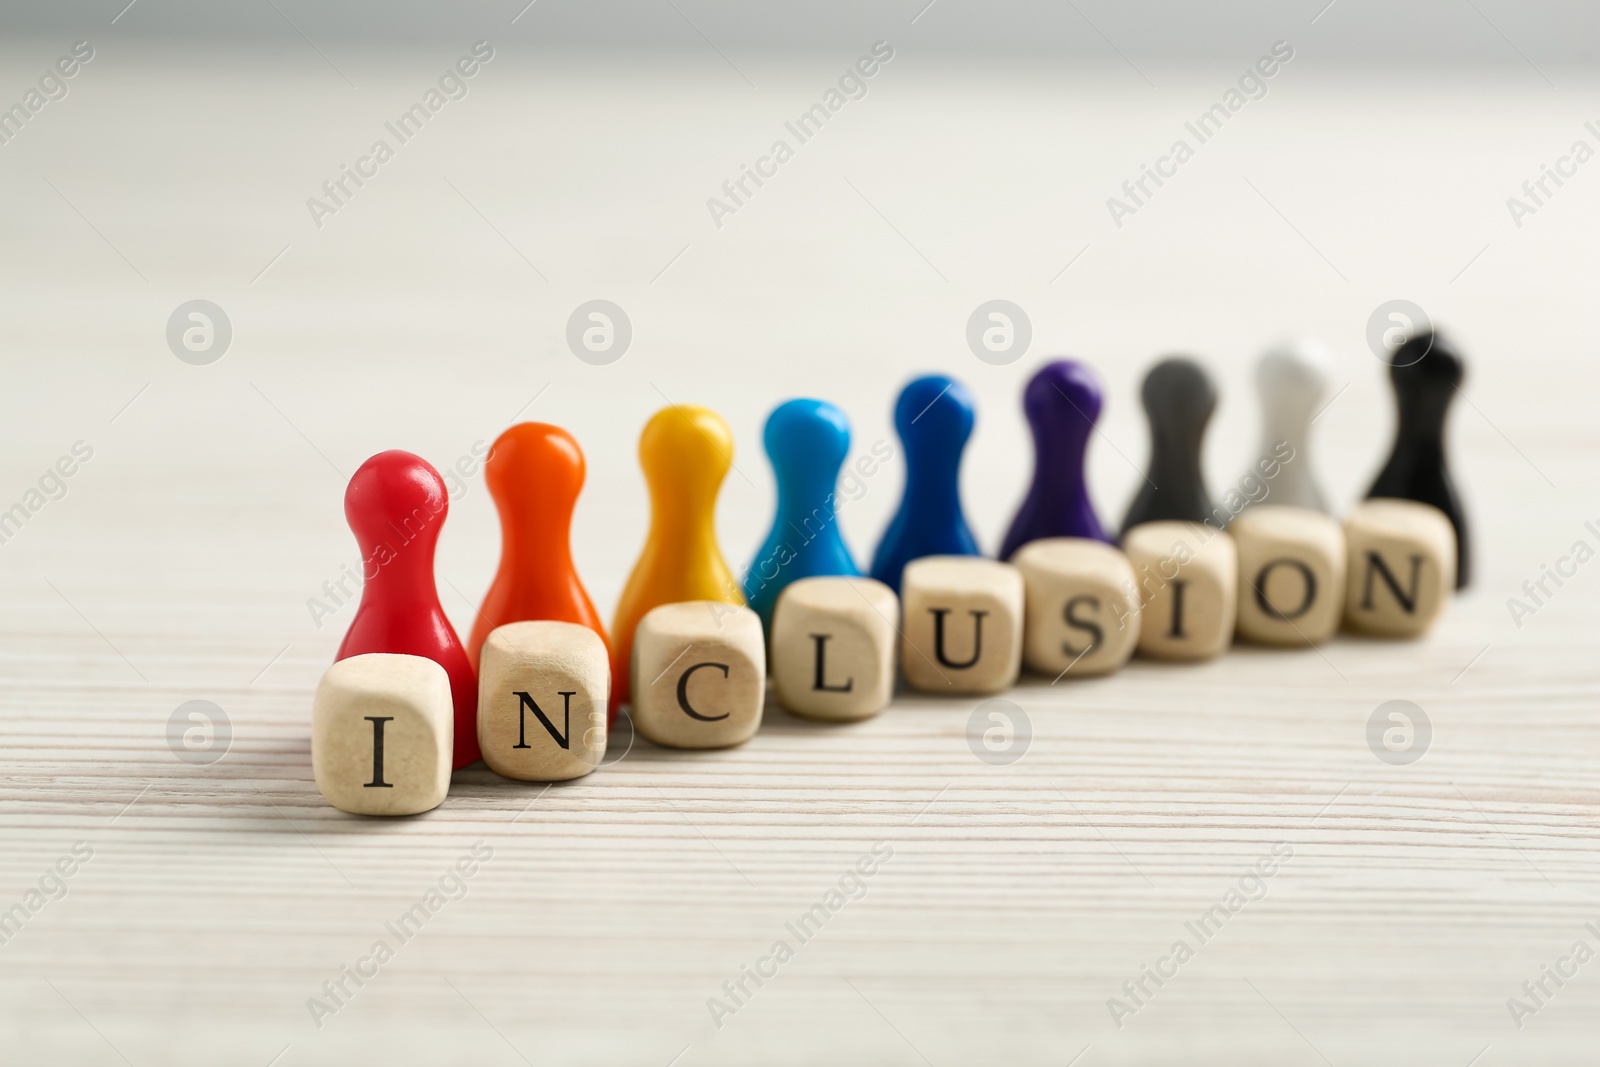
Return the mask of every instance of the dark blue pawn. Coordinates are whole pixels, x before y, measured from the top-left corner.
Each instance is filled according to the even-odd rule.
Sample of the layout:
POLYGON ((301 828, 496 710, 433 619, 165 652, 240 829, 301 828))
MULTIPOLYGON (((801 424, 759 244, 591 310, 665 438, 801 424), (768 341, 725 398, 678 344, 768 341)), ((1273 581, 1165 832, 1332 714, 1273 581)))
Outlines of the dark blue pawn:
POLYGON ((1002 544, 999 556, 1006 561, 1027 542, 1048 537, 1078 537, 1110 542, 1089 498, 1084 468, 1087 443, 1102 410, 1103 392, 1097 377, 1087 364, 1063 358, 1046 364, 1032 377, 1024 393, 1024 411, 1032 429, 1035 449, 1034 475, 1030 488, 1002 544))
POLYGON ((952 379, 938 374, 912 380, 899 395, 893 417, 905 454, 906 480, 903 498, 875 553, 870 575, 899 592, 903 569, 909 561, 928 555, 982 555, 963 515, 959 490, 959 465, 975 421, 973 397, 964 386, 952 379))
POLYGON ((770 630, 773 609, 782 590, 793 580, 812 576, 861 574, 842 539, 837 518, 835 494, 839 473, 849 450, 850 430, 845 414, 836 406, 820 400, 798 399, 785 402, 773 411, 764 427, 764 445, 773 467, 777 485, 777 506, 773 526, 746 574, 744 584, 745 599, 770 630))

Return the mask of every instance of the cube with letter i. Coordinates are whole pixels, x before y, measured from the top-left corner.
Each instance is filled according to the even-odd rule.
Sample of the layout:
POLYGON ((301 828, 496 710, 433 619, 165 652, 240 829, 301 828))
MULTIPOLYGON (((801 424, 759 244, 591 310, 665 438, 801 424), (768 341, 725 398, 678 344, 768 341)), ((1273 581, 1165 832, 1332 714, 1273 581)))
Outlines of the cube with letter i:
POLYGON ((765 639, 759 617, 749 608, 720 601, 692 601, 660 605, 644 615, 636 628, 631 654, 632 718, 637 731, 656 744, 680 748, 720 748, 742 743, 755 734, 762 716, 766 683, 765 639))
POLYGON ((600 636, 587 626, 557 621, 523 621, 500 626, 489 633, 481 653, 477 721, 478 740, 487 766, 503 776, 528 781, 558 781, 584 776, 596 768, 606 752, 610 676, 608 651, 600 636))
POLYGON ((427 811, 442 803, 450 783, 454 735, 451 687, 445 669, 429 658, 373 652, 336 661, 323 675, 313 699, 312 760, 316 784, 331 805, 349 813, 376 815, 409 815, 427 811))
POLYGON ((1238 551, 1237 632, 1242 637, 1265 644, 1289 647, 1320 643, 1330 637, 1338 627, 1344 610, 1346 558, 1343 528, 1337 520, 1320 511, 1300 507, 1263 505, 1245 511, 1227 527, 1238 551))
POLYGON ((1351 630, 1386 637, 1418 637, 1436 622, 1455 584, 1456 544, 1454 529, 1444 512, 1428 504, 1408 500, 1377 498, 1364 501, 1351 511, 1344 524, 1348 571, 1344 605, 1344 625, 1351 630))
POLYGON ((924 691, 968 694, 998 692, 1009 688, 1017 679, 1021 664, 1024 599, 1023 579, 1016 566, 975 556, 928 556, 913 561, 905 567, 902 580, 904 623, 901 654, 902 670, 909 684, 924 691))
POLYGON ((1011 558, 1025 581, 1024 663, 1031 669, 1054 677, 1102 675, 1118 670, 1134 652, 1140 635, 1140 605, 1133 568, 1124 554, 1113 546, 1088 538, 1064 537, 1039 539, 1026 544, 1011 558))
POLYGON ((822 576, 799 579, 785 588, 775 607, 771 639, 771 672, 778 701, 791 713, 820 720, 849 721, 872 717, 888 705, 894 690, 896 638, 899 625, 899 600, 889 586, 868 577, 822 576))
POLYGON ((1124 536, 1123 547, 1132 565, 1142 603, 1138 651, 1155 658, 1183 661, 1202 661, 1219 655, 1230 647, 1236 623, 1238 562, 1235 543, 1227 533, 1203 524, 1174 521, 1155 521, 1136 526, 1124 536))

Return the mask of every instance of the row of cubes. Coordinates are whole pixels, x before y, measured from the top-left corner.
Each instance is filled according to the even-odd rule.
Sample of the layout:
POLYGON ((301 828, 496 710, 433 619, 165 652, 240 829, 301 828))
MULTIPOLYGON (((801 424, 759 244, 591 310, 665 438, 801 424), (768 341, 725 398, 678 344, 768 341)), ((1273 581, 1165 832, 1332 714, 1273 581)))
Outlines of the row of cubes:
MULTIPOLYGON (((906 566, 901 596, 869 577, 814 577, 791 582, 778 601, 769 635, 751 609, 715 600, 661 605, 643 616, 634 637, 631 667, 633 725, 649 741, 676 748, 721 748, 746 741, 760 726, 769 672, 777 702, 796 715, 848 722, 878 714, 892 699, 897 669, 911 688, 931 693, 992 694, 1013 686, 1023 665, 1055 679, 1115 672, 1136 652, 1159 659, 1199 662, 1222 654, 1237 636, 1266 645, 1301 647, 1322 643, 1340 627, 1395 638, 1420 636, 1435 623, 1455 584, 1455 537, 1448 519, 1431 505, 1378 498, 1359 505, 1343 523, 1313 509, 1267 506, 1247 511, 1224 531, 1201 524, 1153 521, 1130 530, 1119 549, 1091 539, 1055 538, 1028 543, 1009 563, 969 556, 933 556, 906 566)), ((338 661, 325 674, 313 705, 313 767, 320 789, 336 808, 367 814, 410 814, 436 807, 448 790, 453 736, 450 686, 444 670, 429 659, 373 653, 338 661)), ((598 766, 607 748, 610 675, 605 645, 592 630, 567 622, 510 623, 491 632, 481 654, 477 724, 479 744, 489 768, 511 779, 555 782, 585 775, 598 766)))

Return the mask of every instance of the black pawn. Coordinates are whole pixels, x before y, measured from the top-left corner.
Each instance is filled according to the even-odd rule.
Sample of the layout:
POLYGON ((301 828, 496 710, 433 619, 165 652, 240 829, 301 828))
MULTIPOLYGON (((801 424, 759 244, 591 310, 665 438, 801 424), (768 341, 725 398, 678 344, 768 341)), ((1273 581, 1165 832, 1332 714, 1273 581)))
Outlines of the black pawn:
POLYGON ((1367 494, 1368 498, 1400 498, 1431 504, 1447 514, 1455 530, 1457 546, 1457 589, 1468 586, 1470 571, 1469 539, 1464 510, 1449 469, 1444 448, 1444 426, 1450 407, 1464 376, 1464 362, 1454 349, 1438 333, 1423 333, 1406 341, 1392 354, 1390 375, 1397 401, 1398 427, 1391 455, 1367 494))
POLYGON ((1148 473, 1121 526, 1123 536, 1136 525, 1152 521, 1171 520, 1202 522, 1212 517, 1213 505, 1203 479, 1200 462, 1202 439, 1217 402, 1217 391, 1207 372, 1196 362, 1179 356, 1162 360, 1146 374, 1140 395, 1151 429, 1151 455, 1148 473))

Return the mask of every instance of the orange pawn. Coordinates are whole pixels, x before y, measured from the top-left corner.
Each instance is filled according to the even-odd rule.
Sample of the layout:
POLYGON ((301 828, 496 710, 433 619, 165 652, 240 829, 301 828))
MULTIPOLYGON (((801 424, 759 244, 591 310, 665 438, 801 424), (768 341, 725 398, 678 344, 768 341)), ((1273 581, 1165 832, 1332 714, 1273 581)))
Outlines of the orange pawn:
POLYGON ((740 587, 725 562, 716 541, 714 520, 717 493, 732 464, 733 442, 731 431, 721 417, 705 407, 675 404, 656 413, 646 425, 640 437, 639 458, 651 498, 651 522, 645 545, 621 596, 612 623, 612 710, 630 698, 630 660, 635 628, 645 613, 662 604, 699 600, 720 601, 738 605, 745 603, 740 587))
POLYGON ((540 620, 571 622, 592 628, 605 642, 604 626, 573 566, 569 537, 572 515, 585 478, 585 461, 581 450, 569 432, 550 424, 527 422, 512 426, 499 436, 484 464, 486 484, 499 512, 502 535, 502 552, 498 570, 480 609, 467 644, 467 653, 476 670, 483 645, 492 629, 514 622, 540 620))

